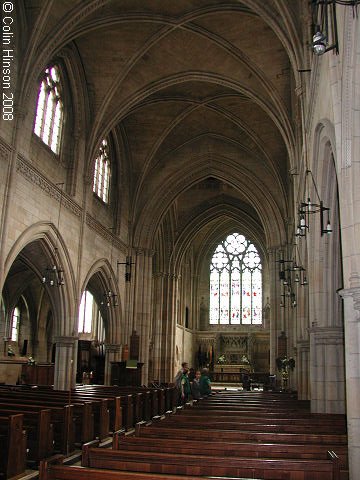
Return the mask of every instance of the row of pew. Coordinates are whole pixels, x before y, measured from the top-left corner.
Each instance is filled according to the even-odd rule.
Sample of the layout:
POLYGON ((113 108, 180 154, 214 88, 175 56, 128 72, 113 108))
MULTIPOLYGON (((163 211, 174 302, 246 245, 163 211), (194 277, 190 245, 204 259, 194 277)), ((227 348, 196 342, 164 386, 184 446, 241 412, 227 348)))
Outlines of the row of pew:
POLYGON ((80 385, 70 391, 59 391, 47 386, 22 386, 0 385, 0 479, 6 479, 21 474, 28 468, 36 468, 40 461, 56 454, 69 455, 85 443, 96 439, 101 442, 120 429, 130 431, 138 421, 149 421, 152 417, 162 415, 175 406, 176 398, 173 387, 161 388, 84 386, 80 385))
POLYGON ((186 480, 215 478, 285 480, 346 480, 348 476, 348 464, 346 419, 344 415, 322 414, 311 414, 309 402, 297 400, 293 395, 285 393, 253 392, 229 392, 223 391, 204 399, 155 417, 151 420, 137 423, 134 434, 121 429, 113 434, 112 448, 101 448, 97 440, 83 445, 81 466, 64 466, 62 456, 55 456, 41 463, 40 480, 73 480, 85 478, 92 480, 112 479, 145 480, 159 479, 176 480, 181 478, 186 480))

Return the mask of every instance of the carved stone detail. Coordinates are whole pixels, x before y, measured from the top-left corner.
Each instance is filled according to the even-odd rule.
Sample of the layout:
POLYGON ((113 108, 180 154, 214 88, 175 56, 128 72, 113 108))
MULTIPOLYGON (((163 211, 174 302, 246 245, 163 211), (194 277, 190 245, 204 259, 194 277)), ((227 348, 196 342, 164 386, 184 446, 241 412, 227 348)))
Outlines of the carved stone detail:
POLYGON ((18 172, 22 175, 29 181, 37 186, 52 198, 59 202, 61 198, 61 204, 77 217, 81 217, 81 207, 64 192, 58 187, 51 182, 39 171, 32 165, 23 157, 19 155, 17 159, 17 164, 16 168, 18 172))
POLYGON ((127 247, 119 238, 106 228, 98 221, 91 215, 88 212, 86 215, 86 224, 98 234, 121 251, 124 253, 127 251, 127 247))

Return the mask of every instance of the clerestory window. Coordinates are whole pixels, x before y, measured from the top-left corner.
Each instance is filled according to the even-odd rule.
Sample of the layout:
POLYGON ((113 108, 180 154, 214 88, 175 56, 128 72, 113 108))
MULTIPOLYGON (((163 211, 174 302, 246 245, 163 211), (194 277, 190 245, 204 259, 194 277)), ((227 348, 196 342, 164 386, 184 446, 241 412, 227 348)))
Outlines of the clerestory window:
POLYGON ((93 191, 103 202, 108 203, 109 201, 109 194, 110 172, 109 147, 106 138, 101 143, 98 155, 95 162, 94 176, 93 187, 93 191))
POLYGON ((233 233, 218 245, 212 257, 210 268, 210 324, 236 324, 257 325, 262 324, 262 270, 261 259, 255 246, 241 234, 233 233))
POLYGON ((63 102, 61 92, 61 85, 59 68, 55 65, 48 67, 45 71, 40 85, 37 104, 34 128, 34 133, 40 137, 44 143, 48 145, 55 154, 59 154, 61 133, 63 124, 63 102))

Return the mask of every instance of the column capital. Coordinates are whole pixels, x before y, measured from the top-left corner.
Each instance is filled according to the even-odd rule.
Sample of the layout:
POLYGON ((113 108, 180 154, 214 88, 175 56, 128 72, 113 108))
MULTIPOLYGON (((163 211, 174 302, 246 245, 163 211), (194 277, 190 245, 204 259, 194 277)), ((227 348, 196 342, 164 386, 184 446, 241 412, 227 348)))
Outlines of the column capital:
POLYGON ((338 291, 338 293, 341 297, 345 299, 346 298, 352 297, 354 305, 355 310, 360 311, 360 287, 351 287, 353 288, 349 288, 343 289, 338 291))
POLYGON ((343 344, 344 340, 343 335, 344 337, 343 327, 327 327, 319 326, 315 325, 307 330, 314 335, 315 343, 319 345, 321 344, 328 345, 333 344, 331 345, 343 344))

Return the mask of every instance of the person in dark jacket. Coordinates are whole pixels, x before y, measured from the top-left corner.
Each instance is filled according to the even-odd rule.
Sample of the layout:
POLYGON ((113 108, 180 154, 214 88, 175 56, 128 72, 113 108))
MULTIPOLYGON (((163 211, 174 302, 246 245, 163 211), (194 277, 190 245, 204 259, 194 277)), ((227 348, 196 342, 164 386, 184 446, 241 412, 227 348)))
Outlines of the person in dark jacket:
POLYGON ((209 376, 209 371, 206 367, 201 371, 201 375, 199 383, 200 385, 200 393, 202 397, 207 396, 211 394, 211 382, 209 376))

